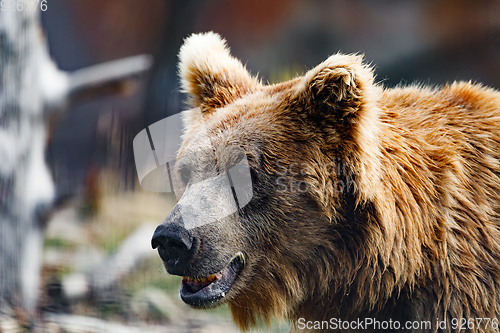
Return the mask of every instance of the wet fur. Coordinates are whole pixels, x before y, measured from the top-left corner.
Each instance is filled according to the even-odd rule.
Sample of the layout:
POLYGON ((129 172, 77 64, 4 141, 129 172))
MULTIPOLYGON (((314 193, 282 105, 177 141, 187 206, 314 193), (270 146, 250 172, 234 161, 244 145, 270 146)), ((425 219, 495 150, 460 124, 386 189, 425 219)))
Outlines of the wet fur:
MULTIPOLYGON (((246 267, 227 299, 235 322, 244 330, 261 321, 269 322, 272 317, 285 318, 295 324, 299 317, 307 320, 352 319, 370 317, 380 320, 429 320, 434 324, 437 318, 498 318, 500 314, 500 92, 477 84, 458 82, 439 88, 414 86, 386 89, 374 83, 372 71, 357 55, 334 55, 301 77, 275 85, 264 85, 246 71, 240 62, 230 56, 223 40, 216 33, 194 35, 187 39, 180 54, 180 70, 183 88, 191 97, 191 105, 200 108, 187 119, 188 128, 181 153, 197 144, 189 138, 204 126, 212 142, 220 144, 237 144, 246 150, 254 176, 254 197, 249 205, 239 212, 238 222, 225 228, 238 228, 238 241, 232 240, 231 251, 242 250, 246 257, 246 267), (279 177, 308 184, 305 194, 283 190, 276 184, 279 177), (333 161, 342 167, 333 169, 325 167, 333 161), (284 168, 298 172, 283 174, 284 168), (337 190, 339 184, 345 185, 342 191, 337 190)), ((223 244, 213 243, 214 247, 228 250, 223 244)))

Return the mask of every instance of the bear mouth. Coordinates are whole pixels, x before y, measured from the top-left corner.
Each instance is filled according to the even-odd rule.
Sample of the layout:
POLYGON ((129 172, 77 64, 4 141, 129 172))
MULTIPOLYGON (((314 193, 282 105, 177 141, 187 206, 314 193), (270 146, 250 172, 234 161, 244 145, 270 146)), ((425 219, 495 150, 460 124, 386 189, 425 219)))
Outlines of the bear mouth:
POLYGON ((194 278, 194 277, 183 276, 182 285, 180 292, 181 299, 190 306, 200 308, 214 307, 225 297, 233 285, 239 274, 242 270, 244 266, 244 255, 239 251, 230 261, 228 265, 223 269, 215 274, 211 274, 207 276, 194 278))

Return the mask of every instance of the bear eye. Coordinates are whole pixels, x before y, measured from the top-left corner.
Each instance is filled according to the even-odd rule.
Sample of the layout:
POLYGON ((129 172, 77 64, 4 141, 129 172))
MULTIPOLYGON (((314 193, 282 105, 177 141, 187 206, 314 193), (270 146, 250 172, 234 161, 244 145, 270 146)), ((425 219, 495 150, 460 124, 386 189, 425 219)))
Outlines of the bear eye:
POLYGON ((188 184, 191 177, 191 170, 187 167, 182 167, 179 172, 181 177, 181 179, 184 184, 188 184))

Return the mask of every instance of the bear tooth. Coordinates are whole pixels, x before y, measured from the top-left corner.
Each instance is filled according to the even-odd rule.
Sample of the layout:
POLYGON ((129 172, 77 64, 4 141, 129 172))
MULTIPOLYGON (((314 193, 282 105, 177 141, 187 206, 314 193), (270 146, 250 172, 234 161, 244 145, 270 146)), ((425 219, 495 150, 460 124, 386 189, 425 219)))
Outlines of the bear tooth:
POLYGON ((182 276, 182 278, 186 281, 190 283, 205 283, 209 282, 210 283, 217 279, 219 279, 222 277, 222 273, 215 273, 217 274, 213 274, 209 275, 210 276, 196 278, 187 276, 182 276))
POLYGON ((245 263, 245 258, 242 252, 237 252, 234 257, 234 258, 239 257, 244 265, 245 263))

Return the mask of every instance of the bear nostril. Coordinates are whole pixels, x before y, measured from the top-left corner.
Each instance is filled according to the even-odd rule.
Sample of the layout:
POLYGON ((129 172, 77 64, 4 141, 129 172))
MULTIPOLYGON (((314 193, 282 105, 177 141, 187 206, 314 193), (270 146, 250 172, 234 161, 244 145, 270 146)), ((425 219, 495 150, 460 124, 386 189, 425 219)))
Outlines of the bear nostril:
POLYGON ((167 261, 169 260, 169 257, 166 250, 165 246, 162 244, 157 245, 158 253, 161 259, 166 262, 167 261))
POLYGON ((151 245, 153 249, 155 249, 160 246, 162 246, 162 245, 157 238, 153 237, 152 242, 151 240, 151 245))
POLYGON ((175 224, 159 225, 154 233, 151 242, 153 249, 158 249, 158 252, 163 261, 167 262, 178 262, 182 264, 187 263, 193 254, 193 238, 187 229, 175 224))

